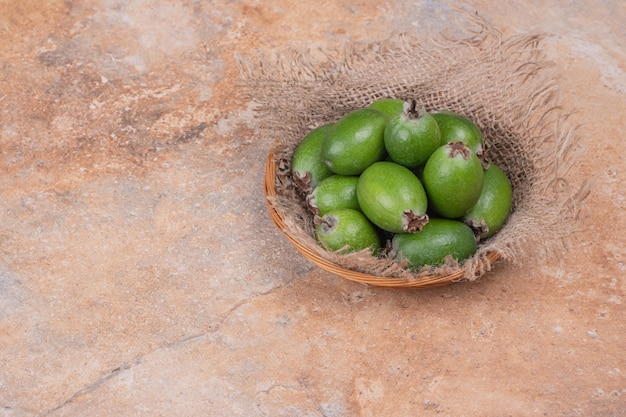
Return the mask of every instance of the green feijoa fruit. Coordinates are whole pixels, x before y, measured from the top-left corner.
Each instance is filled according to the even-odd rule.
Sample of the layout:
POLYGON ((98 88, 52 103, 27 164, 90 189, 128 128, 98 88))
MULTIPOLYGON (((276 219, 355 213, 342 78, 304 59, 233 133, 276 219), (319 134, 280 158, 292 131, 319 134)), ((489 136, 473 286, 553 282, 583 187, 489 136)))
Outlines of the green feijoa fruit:
POLYGON ((383 230, 394 233, 413 233, 419 231, 429 221, 426 212, 428 203, 424 189, 418 178, 407 168, 393 162, 385 161, 380 161, 371 165, 360 175, 357 185, 357 198, 362 211, 370 221, 383 230))
POLYGON ((443 217, 453 219, 463 216, 469 209, 475 205, 479 198, 483 187, 484 175, 482 164, 474 152, 470 151, 463 142, 453 142, 441 146, 432 154, 424 166, 423 177, 424 185, 428 198, 429 204, 433 210, 443 217))
POLYGON ((475 234, 482 240, 493 235, 501 229, 509 215, 512 204, 512 187, 509 179, 502 169, 492 162, 484 172, 484 182, 481 194, 478 201, 463 217, 463 221, 474 230, 475 234))
POLYGON ((359 211, 352 209, 338 209, 326 213, 324 216, 315 218, 315 234, 316 238, 321 245, 333 251, 344 249, 348 252, 354 252, 369 248, 375 253, 380 247, 380 241, 377 231, 370 221, 359 211))
POLYGON ((358 176, 333 175, 321 181, 307 197, 307 203, 310 210, 315 214, 322 216, 328 212, 336 209, 345 208, 360 210, 356 194, 356 188, 358 180, 358 176))
POLYGON ((313 188, 322 180, 334 174, 326 164, 325 165, 322 151, 322 147, 329 129, 333 124, 327 124, 318 127, 309 132, 296 147, 292 160, 291 168, 295 185, 301 190, 307 192, 313 188))
POLYGON ((386 154, 383 136, 388 117, 381 111, 371 108, 361 108, 348 113, 332 126, 323 145, 323 153, 325 162, 333 173, 344 175, 358 175, 374 162, 384 159, 386 154))
POLYGON ((424 164, 432 153, 441 145, 441 136, 437 122, 431 115, 426 112, 424 108, 416 109, 416 100, 409 102, 405 102, 403 111, 392 117, 388 122, 385 128, 384 135, 384 141, 386 150, 391 160, 397 163, 412 169, 424 164))
POLYGON ((465 224, 456 220, 437 218, 431 218, 420 232, 411 234, 405 233, 393 235, 391 248, 397 253, 396 258, 399 261, 406 259, 411 269, 417 270, 425 265, 434 266, 439 266, 445 263, 446 257, 450 256, 460 262, 472 256, 476 251, 477 245, 473 231, 465 224))
POLYGON ((440 130, 442 144, 461 141, 466 144, 468 148, 478 155, 482 155, 484 150, 483 139, 483 134, 476 124, 466 117, 454 112, 446 110, 442 110, 434 113, 432 113, 432 117, 436 120, 440 130))
POLYGON ((403 111, 404 100, 392 98, 383 98, 375 101, 371 103, 368 107, 376 109, 381 111, 391 117, 395 116, 403 111))

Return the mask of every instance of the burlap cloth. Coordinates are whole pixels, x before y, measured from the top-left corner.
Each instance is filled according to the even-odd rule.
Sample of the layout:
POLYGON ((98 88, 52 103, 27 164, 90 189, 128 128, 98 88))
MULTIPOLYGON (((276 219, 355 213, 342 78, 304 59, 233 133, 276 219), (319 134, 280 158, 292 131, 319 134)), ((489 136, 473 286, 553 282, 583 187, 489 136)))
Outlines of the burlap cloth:
POLYGON ((395 33, 384 40, 344 43, 331 50, 289 49, 272 54, 238 57, 244 86, 250 99, 254 101, 262 135, 276 142, 274 153, 279 165, 276 175, 276 196, 269 201, 285 218, 290 234, 297 236, 301 244, 330 260, 347 268, 375 275, 414 278, 433 273, 446 273, 455 268, 463 268, 465 279, 474 280, 493 267, 484 254, 496 251, 504 261, 519 265, 525 262, 536 262, 546 256, 560 256, 566 245, 565 239, 578 231, 577 219, 581 203, 588 193, 588 184, 572 190, 566 177, 583 150, 577 146, 575 125, 571 123, 571 111, 564 110, 560 104, 557 77, 553 67, 539 47, 543 35, 527 34, 504 40, 499 32, 474 13, 461 11, 453 35, 443 33, 429 36, 410 32, 395 33), (390 259, 378 259, 363 253, 340 255, 322 250, 314 239, 312 218, 301 197, 294 190, 289 170, 289 161, 298 142, 314 127, 337 120, 343 115, 383 97, 415 99, 429 111, 448 109, 465 115, 475 122, 484 134, 489 159, 502 167, 511 180, 514 192, 512 212, 505 226, 496 235, 480 243, 476 255, 459 266, 454 263, 435 270, 424 270, 417 274, 409 272, 390 259))

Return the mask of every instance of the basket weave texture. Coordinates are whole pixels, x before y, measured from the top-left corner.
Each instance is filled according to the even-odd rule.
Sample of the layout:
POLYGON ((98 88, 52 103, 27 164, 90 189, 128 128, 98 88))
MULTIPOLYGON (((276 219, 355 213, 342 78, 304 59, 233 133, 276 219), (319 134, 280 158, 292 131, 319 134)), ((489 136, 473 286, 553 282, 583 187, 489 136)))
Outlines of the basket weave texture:
POLYGON ((414 33, 401 32, 379 41, 343 44, 333 51, 285 50, 272 57, 263 55, 252 58, 239 57, 244 86, 251 100, 257 103, 256 112, 263 137, 273 139, 275 143, 268 156, 264 186, 270 217, 291 243, 308 259, 323 269, 349 280, 375 286, 402 288, 424 288, 452 283, 461 280, 474 280, 490 271, 498 260, 519 264, 530 258, 537 260, 542 256, 562 256, 566 238, 576 229, 580 205, 588 193, 588 185, 572 190, 566 176, 583 151, 575 145, 576 130, 570 123, 570 112, 564 111, 559 101, 557 77, 540 48, 541 35, 529 34, 503 40, 500 33, 474 14, 460 11, 456 35, 439 34, 426 40, 414 33), (348 112, 384 97, 415 99, 429 111, 448 109, 463 114, 475 122, 484 134, 489 159, 500 166, 510 177, 514 192, 512 212, 505 226, 495 235, 480 243, 476 255, 460 264, 453 261, 440 267, 411 271, 392 259, 376 258, 365 251, 345 255, 326 251, 315 242, 313 218, 293 184, 289 164, 297 143, 314 127, 335 121, 348 112))

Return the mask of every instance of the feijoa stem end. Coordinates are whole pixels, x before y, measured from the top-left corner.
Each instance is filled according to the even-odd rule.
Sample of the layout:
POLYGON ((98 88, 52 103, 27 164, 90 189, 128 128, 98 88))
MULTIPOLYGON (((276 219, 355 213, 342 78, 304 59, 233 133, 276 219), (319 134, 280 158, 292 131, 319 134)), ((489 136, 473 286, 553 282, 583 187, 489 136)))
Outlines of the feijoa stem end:
POLYGON ((322 217, 315 215, 313 220, 315 225, 321 225, 321 227, 324 233, 330 233, 336 225, 337 221, 336 217, 327 214, 322 217))
POLYGON ((426 214, 421 215, 414 213, 411 209, 403 212, 404 219, 404 223, 403 230, 408 233, 416 233, 421 231, 423 227, 427 224, 429 220, 429 216, 426 214))
POLYGON ((410 119, 415 119, 423 116, 426 112, 425 107, 423 106, 417 109, 417 101, 415 99, 405 102, 403 108, 403 112, 406 117, 410 119))
POLYGON ((465 160, 468 160, 470 157, 470 150, 466 145, 464 142, 459 141, 455 142, 452 142, 448 144, 449 150, 449 155, 451 159, 457 155, 462 155, 465 160))
POLYGON ((311 176, 310 172, 306 171, 303 176, 297 172, 293 172, 293 181, 297 188, 302 192, 306 194, 312 191, 311 182, 311 176))
POLYGON ((307 207, 311 213, 315 215, 319 215, 320 211, 316 203, 316 199, 314 194, 312 193, 311 193, 306 196, 305 200, 307 207))
POLYGON ((482 220, 480 222, 475 219, 472 219, 465 222, 465 224, 471 228, 475 235, 477 240, 480 240, 481 236, 485 235, 489 233, 489 228, 484 219, 480 219, 482 220))

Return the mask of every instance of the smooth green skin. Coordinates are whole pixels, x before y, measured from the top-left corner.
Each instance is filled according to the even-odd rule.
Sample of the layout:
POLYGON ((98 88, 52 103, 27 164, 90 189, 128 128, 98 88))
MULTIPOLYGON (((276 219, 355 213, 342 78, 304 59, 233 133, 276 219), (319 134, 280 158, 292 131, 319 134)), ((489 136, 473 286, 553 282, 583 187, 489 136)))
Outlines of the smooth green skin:
POLYGON ((367 107, 376 109, 381 111, 386 114, 391 117, 403 112, 404 100, 391 98, 384 98, 374 101, 367 107))
POLYGON ((325 223, 316 225, 315 234, 316 238, 321 245, 333 251, 337 251, 347 246, 346 252, 354 252, 369 248, 375 253, 380 247, 380 240, 377 231, 370 221, 359 211, 351 209, 338 209, 330 212, 323 216, 322 219, 325 223))
POLYGON ((431 156, 425 164, 423 174, 424 187, 427 193, 429 203, 432 209, 442 217, 453 219, 461 217, 476 204, 481 194, 484 180, 483 168, 479 159, 473 152, 469 151, 469 159, 465 159, 463 155, 457 154, 451 157, 450 152, 451 144, 446 144, 437 149, 431 156))
POLYGON ((391 160, 397 163, 412 169, 424 164, 432 153, 441 145, 441 136, 437 122, 430 114, 425 113, 418 117, 413 116, 409 113, 401 112, 390 119, 385 128, 384 137, 385 148, 391 160))
POLYGON ((392 239, 392 248, 397 251, 397 261, 407 259, 411 269, 417 270, 425 265, 438 266, 443 264, 448 255, 460 262, 470 257, 476 252, 477 246, 473 231, 465 224, 456 220, 436 218, 431 218, 419 233, 410 233, 396 234, 392 239))
POLYGON ((341 175, 359 175, 374 162, 384 159, 386 155, 383 136, 388 117, 381 111, 371 108, 362 108, 351 112, 344 116, 329 130, 328 135, 323 145, 323 153, 325 162, 333 173, 341 175))
POLYGON ((334 174, 324 162, 322 148, 328 132, 332 124, 328 124, 317 127, 307 134, 298 145, 295 150, 292 159, 292 172, 295 177, 299 177, 302 181, 296 181, 297 184, 307 181, 307 173, 309 177, 306 186, 313 188, 321 181, 334 174))
POLYGON ((360 207, 357 199, 356 190, 358 180, 358 176, 351 176, 333 175, 320 182, 310 195, 307 200, 310 207, 320 216, 322 216, 330 211, 342 208, 348 208, 360 211, 360 207))
POLYGON ((484 171, 484 182, 482 192, 478 202, 463 217, 463 221, 469 226, 478 231, 478 235, 480 239, 488 238, 500 230, 508 218, 512 204, 512 189, 510 181, 506 174, 495 164, 491 163, 488 168, 484 171))
POLYGON ((432 114, 439 127, 441 135, 441 143, 443 144, 460 141, 466 144, 468 148, 478 155, 483 154, 483 136, 481 131, 472 121, 465 117, 450 111, 444 110, 432 114))
POLYGON ((373 164, 362 173, 357 184, 357 198, 362 211, 375 225, 384 230, 394 233, 401 233, 406 232, 407 222, 405 212, 410 210, 417 215, 422 215, 426 213, 428 202, 424 188, 418 178, 407 168, 393 162, 381 161, 373 164))

